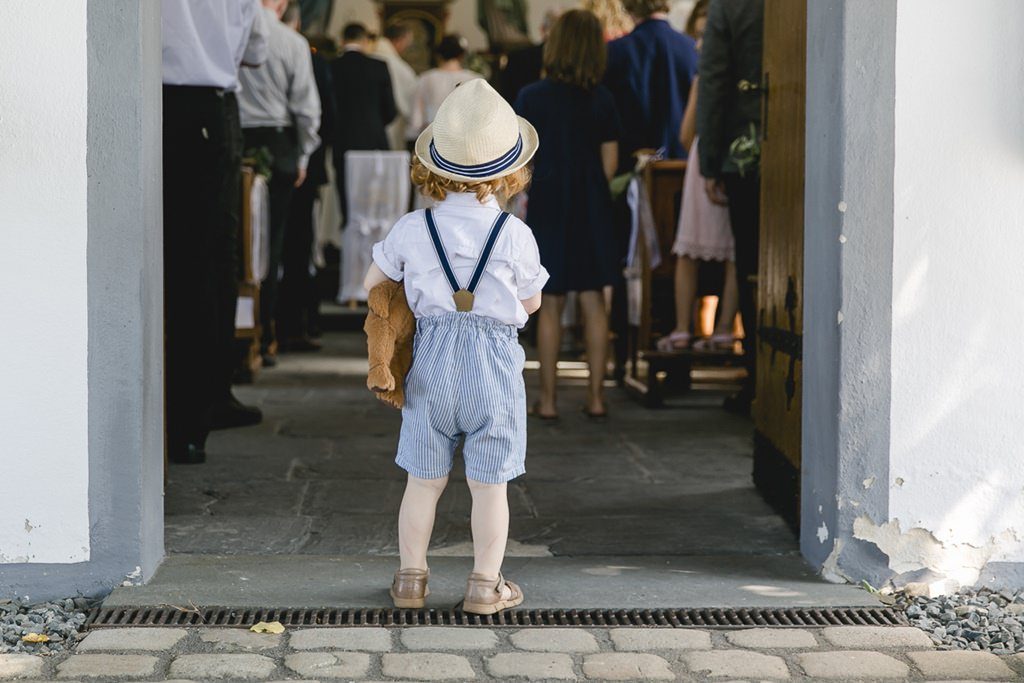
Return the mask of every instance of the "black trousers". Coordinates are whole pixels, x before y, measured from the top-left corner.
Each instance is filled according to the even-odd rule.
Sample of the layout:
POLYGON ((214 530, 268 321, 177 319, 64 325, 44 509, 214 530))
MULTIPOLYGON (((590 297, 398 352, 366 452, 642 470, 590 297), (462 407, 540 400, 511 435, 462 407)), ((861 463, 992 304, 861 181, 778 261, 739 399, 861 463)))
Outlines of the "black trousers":
POLYGON ((237 285, 238 229, 226 216, 225 201, 237 162, 237 140, 233 140, 229 120, 232 111, 238 112, 232 95, 206 87, 163 86, 163 100, 165 375, 167 433, 169 446, 174 450, 189 442, 202 446, 208 433, 207 412, 210 406, 230 384, 229 350, 233 340, 237 285))
POLYGON ((746 390, 752 394, 756 386, 756 342, 758 331, 757 311, 753 278, 758 275, 760 210, 760 177, 756 173, 742 178, 739 174, 725 174, 723 178, 729 203, 729 215, 735 242, 735 259, 739 296, 739 306, 746 338, 744 342, 745 362, 748 373, 746 390))
POLYGON ((290 205, 295 188, 294 184, 297 178, 298 146, 293 128, 273 127, 243 128, 245 150, 263 147, 267 149, 272 159, 272 173, 268 186, 270 215, 269 224, 270 234, 268 268, 267 274, 261 285, 260 298, 260 318, 262 329, 261 351, 268 352, 275 339, 275 324, 282 259, 290 205))
POLYGON ((333 149, 333 163, 335 170, 335 189, 337 193, 339 202, 339 209, 343 223, 348 220, 347 207, 346 178, 345 180, 345 153, 350 150, 335 146, 333 149))
POLYGON ((307 179, 294 193, 290 205, 283 247, 283 274, 277 311, 278 333, 284 339, 306 336, 316 315, 314 308, 317 298, 315 281, 311 273, 313 243, 314 239, 313 212, 319 188, 312 180, 307 179))
MULTIPOLYGON (((229 147, 229 161, 225 175, 224 188, 221 193, 223 219, 235 242, 234 260, 230 267, 230 272, 235 284, 230 293, 226 295, 225 304, 229 310, 235 311, 237 304, 238 286, 241 276, 239 269, 242 257, 241 211, 242 207, 242 182, 241 165, 243 153, 243 137, 237 100, 234 93, 225 93, 225 109, 229 147)), ((219 351, 223 372, 216 377, 217 384, 215 394, 225 400, 231 398, 231 386, 238 355, 235 339, 235 315, 233 314, 223 321, 224 327, 221 332, 219 351)))

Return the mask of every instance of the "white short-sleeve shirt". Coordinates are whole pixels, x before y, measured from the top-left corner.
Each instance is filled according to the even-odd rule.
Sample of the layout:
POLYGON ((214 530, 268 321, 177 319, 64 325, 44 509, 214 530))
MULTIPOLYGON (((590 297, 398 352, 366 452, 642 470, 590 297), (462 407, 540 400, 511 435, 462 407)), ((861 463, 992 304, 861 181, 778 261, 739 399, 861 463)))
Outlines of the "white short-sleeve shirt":
MULTIPOLYGON (((475 292, 473 314, 485 316, 519 327, 525 326, 528 315, 521 302, 539 293, 550 276, 540 262, 538 247, 530 227, 512 215, 504 226, 475 292)), ((373 261, 392 280, 403 281, 410 308, 417 318, 456 311, 451 288, 443 272, 428 231, 423 209, 406 214, 398 220, 386 238, 373 246, 373 261)), ((467 286, 492 226, 501 210, 493 197, 482 204, 473 193, 449 193, 445 200, 434 206, 434 220, 459 284, 463 287, 467 286)))

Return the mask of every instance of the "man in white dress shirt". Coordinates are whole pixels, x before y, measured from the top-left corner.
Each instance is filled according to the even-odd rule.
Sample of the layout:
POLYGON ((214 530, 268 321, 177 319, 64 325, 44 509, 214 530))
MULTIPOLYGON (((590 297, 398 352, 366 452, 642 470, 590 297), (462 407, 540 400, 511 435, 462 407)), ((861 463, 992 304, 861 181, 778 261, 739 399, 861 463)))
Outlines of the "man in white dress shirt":
POLYGON ((304 183, 309 157, 321 145, 318 133, 321 115, 321 104, 312 68, 312 58, 307 40, 279 20, 288 7, 288 0, 263 0, 263 11, 269 26, 267 59, 261 68, 243 71, 240 78, 242 89, 238 99, 246 149, 267 148, 272 158, 272 173, 269 185, 270 231, 268 270, 260 291, 260 316, 262 329, 261 352, 265 366, 276 364, 275 326, 278 286, 278 273, 281 263, 289 205, 294 189, 304 183))
POLYGON ((407 22, 396 22, 386 27, 382 38, 377 41, 373 55, 387 64, 398 115, 387 127, 388 140, 393 150, 406 150, 406 130, 412 109, 412 103, 417 85, 417 76, 415 71, 401 55, 412 44, 413 38, 412 28, 407 22))
POLYGON ((205 443, 210 427, 260 421, 260 411, 237 404, 230 392, 237 287, 238 211, 239 171, 241 152, 236 130, 238 73, 241 64, 256 66, 263 62, 267 54, 266 31, 256 0, 162 0, 163 115, 164 249, 166 422, 168 458, 173 463, 199 463, 205 461, 205 443), (227 424, 212 425, 211 410, 228 403, 227 424))

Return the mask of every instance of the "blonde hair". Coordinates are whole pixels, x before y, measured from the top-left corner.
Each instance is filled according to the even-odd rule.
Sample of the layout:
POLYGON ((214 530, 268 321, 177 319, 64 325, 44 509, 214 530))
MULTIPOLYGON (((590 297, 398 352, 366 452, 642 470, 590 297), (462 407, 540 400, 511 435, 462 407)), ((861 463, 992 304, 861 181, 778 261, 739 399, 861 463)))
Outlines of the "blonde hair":
POLYGON ((634 27, 634 20, 624 8, 621 0, 584 0, 582 8, 591 12, 597 16, 603 28, 606 39, 618 37, 629 33, 634 27))
POLYGON ((437 201, 443 201, 449 192, 460 193, 473 192, 481 203, 485 202, 489 197, 494 196, 500 201, 509 199, 522 191, 529 185, 531 178, 529 167, 525 166, 507 175, 492 180, 480 182, 470 182, 454 180, 435 174, 421 162, 418 157, 413 156, 410 174, 412 182, 419 187, 421 194, 437 201))

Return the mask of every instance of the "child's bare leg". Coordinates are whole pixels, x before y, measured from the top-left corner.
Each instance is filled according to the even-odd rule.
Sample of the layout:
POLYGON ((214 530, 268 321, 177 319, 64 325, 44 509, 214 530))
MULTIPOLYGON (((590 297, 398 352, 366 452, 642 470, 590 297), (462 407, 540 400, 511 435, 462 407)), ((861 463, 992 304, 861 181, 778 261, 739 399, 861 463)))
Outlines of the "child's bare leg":
POLYGON ((399 514, 399 541, 401 560, 401 569, 427 569, 427 552, 434 523, 437 503, 448 481, 447 477, 435 479, 422 479, 409 475, 399 514))
MULTIPOLYGON (((509 512, 506 483, 496 484, 489 484, 467 479, 472 495, 471 523, 474 549, 474 567, 473 572, 497 581, 505 554, 509 529, 509 512)), ((503 586, 503 597, 507 598, 511 595, 508 586, 503 586)))

